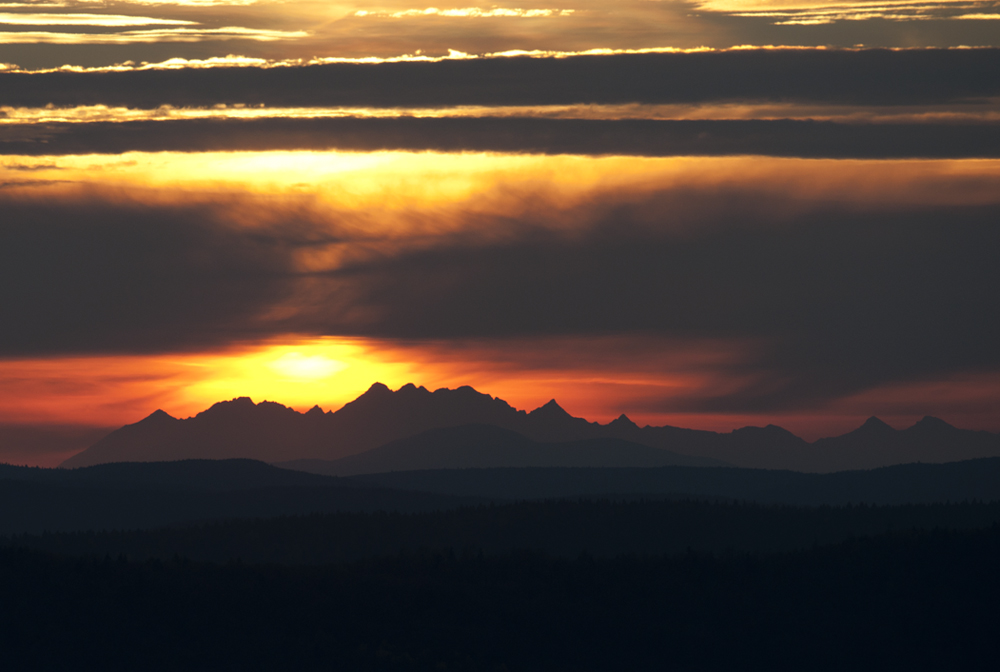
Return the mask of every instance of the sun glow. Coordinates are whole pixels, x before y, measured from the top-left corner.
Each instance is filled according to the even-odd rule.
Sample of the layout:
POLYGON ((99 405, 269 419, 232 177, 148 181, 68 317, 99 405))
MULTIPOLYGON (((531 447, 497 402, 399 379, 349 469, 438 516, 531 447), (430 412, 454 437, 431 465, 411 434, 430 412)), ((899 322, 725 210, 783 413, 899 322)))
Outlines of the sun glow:
MULTIPOLYGON (((410 236, 459 230, 471 219, 458 213, 508 217, 543 208, 570 208, 593 200, 595 193, 633 195, 655 191, 744 186, 772 193, 789 207, 801 199, 829 199, 850 203, 968 204, 997 202, 1000 160, 840 160, 755 157, 645 157, 416 152, 269 151, 263 152, 146 153, 132 152, 118 155, 0 156, 0 175, 6 194, 29 198, 86 193, 121 200, 159 204, 178 202, 219 204, 223 217, 239 225, 273 224, 266 217, 276 209, 295 208, 298 217, 336 218, 352 212, 365 236, 410 236), (432 218, 417 215, 433 211, 432 218)), ((572 230, 578 224, 549 217, 545 227, 572 230)), ((339 219, 336 229, 342 233, 351 220, 339 219)), ((503 232, 477 227, 481 235, 503 232)))
POLYGON ((313 381, 327 378, 347 367, 345 363, 320 355, 307 356, 298 351, 294 351, 283 355, 270 363, 270 367, 279 373, 294 381, 313 381))
POLYGON ((335 409, 359 395, 376 380, 397 387, 406 383, 414 373, 412 364, 397 357, 391 348, 376 342, 336 338, 293 339, 289 342, 257 345, 192 358, 188 364, 194 374, 193 379, 178 392, 178 404, 186 408, 197 409, 214 400, 227 399, 236 396, 250 396, 256 400, 269 399, 303 410, 315 404, 335 409))
POLYGON ((365 340, 333 338, 290 338, 283 341, 241 345, 214 352, 31 359, 0 361, 0 422, 55 422, 107 425, 133 423, 159 407, 178 417, 188 417, 221 400, 248 395, 256 401, 273 400, 304 411, 315 404, 334 410, 359 395, 376 380, 397 388, 419 376, 421 367, 387 344, 365 340))

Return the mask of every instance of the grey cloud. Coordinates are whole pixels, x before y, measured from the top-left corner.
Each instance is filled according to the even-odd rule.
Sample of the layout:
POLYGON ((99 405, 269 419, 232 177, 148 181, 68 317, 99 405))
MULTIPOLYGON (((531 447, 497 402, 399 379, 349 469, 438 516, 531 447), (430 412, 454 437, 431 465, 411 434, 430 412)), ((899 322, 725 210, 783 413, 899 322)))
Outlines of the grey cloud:
POLYGON ((264 104, 268 106, 350 106, 395 107, 470 105, 531 105, 587 103, 676 103, 742 99, 838 102, 857 104, 930 104, 1000 95, 1000 49, 952 50, 843 50, 754 50, 708 53, 583 56, 567 58, 510 58, 367 64, 334 64, 289 68, 231 68, 89 73, 0 73, 0 105, 37 107, 46 105, 69 106, 100 104, 152 109, 165 104, 197 107, 218 104, 264 104))
POLYGON ((329 150, 373 151, 390 150, 484 151, 559 154, 678 156, 760 155, 821 158, 1000 158, 1000 125, 939 123, 865 124, 786 120, 595 120, 524 118, 405 118, 355 118, 149 121, 8 126, 5 139, 0 139, 0 155, 116 154, 128 151, 329 150))
POLYGON ((209 345, 256 334, 255 318, 261 308, 288 295, 291 251, 296 242, 280 241, 225 226, 215 208, 204 206, 158 207, 109 203, 95 198, 44 203, 6 198, 0 205, 4 213, 0 228, 0 297, 4 326, 0 333, 0 351, 5 355, 62 352, 169 350, 209 345))
MULTIPOLYGON (((774 17, 743 17, 718 13, 704 12, 702 17, 711 28, 707 31, 717 39, 711 45, 719 44, 718 37, 730 38, 729 44, 780 45, 809 47, 820 46, 847 48, 863 45, 870 48, 911 49, 915 47, 994 47, 997 43, 995 20, 955 20, 939 16, 925 15, 919 19, 903 20, 879 18, 836 20, 830 23, 795 25, 778 25, 782 18, 774 17)), ((997 7, 997 2, 976 11, 989 12, 997 7)), ((897 14, 891 6, 886 13, 897 14)))

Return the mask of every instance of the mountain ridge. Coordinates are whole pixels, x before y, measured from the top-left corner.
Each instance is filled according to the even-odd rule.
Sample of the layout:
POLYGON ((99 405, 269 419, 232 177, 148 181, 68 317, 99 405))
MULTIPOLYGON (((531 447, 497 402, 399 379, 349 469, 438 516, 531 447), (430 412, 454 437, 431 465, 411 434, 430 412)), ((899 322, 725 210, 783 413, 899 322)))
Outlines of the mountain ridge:
POLYGON ((160 409, 136 423, 122 427, 60 465, 71 468, 107 462, 250 458, 268 462, 287 462, 295 460, 336 460, 361 453, 435 429, 475 424, 496 426, 544 444, 601 439, 617 439, 686 456, 711 459, 740 467, 825 472, 860 468, 864 469, 908 462, 944 462, 1000 456, 1000 435, 956 428, 944 421, 928 416, 909 428, 898 431, 873 416, 859 428, 838 437, 823 438, 811 443, 776 425, 739 428, 727 433, 667 426, 638 426, 624 414, 605 425, 569 415, 554 399, 529 412, 467 386, 431 390, 408 383, 395 391, 377 382, 364 393, 337 411, 324 411, 316 405, 304 414, 272 401, 253 402, 248 396, 219 402, 192 417, 178 420, 160 409))

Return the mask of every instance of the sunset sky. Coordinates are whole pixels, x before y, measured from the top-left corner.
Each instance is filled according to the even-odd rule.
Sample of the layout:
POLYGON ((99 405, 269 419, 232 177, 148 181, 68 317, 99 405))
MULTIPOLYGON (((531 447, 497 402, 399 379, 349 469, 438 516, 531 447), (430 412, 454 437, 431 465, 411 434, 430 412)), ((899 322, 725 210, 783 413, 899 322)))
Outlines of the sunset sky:
POLYGON ((929 413, 965 428, 1000 430, 1000 2, 959 1, 707 0, 552 1, 489 3, 177 1, 87 2, 0 2, 0 461, 53 466, 113 427, 137 421, 158 408, 183 418, 233 396, 335 410, 379 380, 395 389, 409 382, 432 388, 469 385, 528 410, 555 398, 572 414, 605 423, 624 412, 637 422, 720 430, 776 423, 810 440, 848 431, 873 414, 901 428, 929 413))

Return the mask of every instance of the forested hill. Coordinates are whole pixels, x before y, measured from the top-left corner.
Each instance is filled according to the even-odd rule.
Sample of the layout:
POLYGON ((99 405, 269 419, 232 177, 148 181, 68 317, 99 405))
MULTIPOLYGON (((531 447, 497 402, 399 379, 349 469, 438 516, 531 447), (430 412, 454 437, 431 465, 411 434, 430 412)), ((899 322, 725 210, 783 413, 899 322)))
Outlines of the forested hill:
POLYGON ((659 672, 666 668, 707 672, 742 670, 802 671, 991 670, 1000 654, 995 628, 1000 592, 1000 527, 976 531, 896 533, 782 555, 714 557, 689 552, 678 556, 555 559, 531 552, 491 557, 461 552, 402 555, 346 565, 299 567, 234 563, 215 565, 176 559, 138 563, 121 558, 78 559, 22 549, 0 549, 0 574, 6 581, 0 609, 0 647, 9 669, 196 670, 315 670, 495 672, 505 670, 532 672, 659 672))
POLYGON ((690 552, 731 554, 787 552, 890 532, 984 529, 1000 522, 1000 502, 895 506, 804 507, 772 506, 725 501, 609 498, 480 505, 419 513, 381 512, 344 512, 272 518, 236 520, 142 530, 23 535, 0 538, 0 545, 32 548, 77 556, 124 557, 135 560, 168 559, 177 556, 203 561, 323 565, 423 553, 469 553, 493 556, 525 551, 572 559, 584 553, 597 557, 676 555, 690 552))
POLYGON ((813 474, 781 470, 681 467, 598 469, 539 468, 531 469, 464 469, 407 471, 355 476, 353 480, 383 487, 456 496, 476 496, 506 499, 530 499, 586 496, 617 493, 704 496, 719 497, 758 502, 800 505, 897 504, 979 500, 989 501, 1000 500, 1000 457, 943 464, 907 464, 868 470, 847 471, 828 474, 813 474))
POLYGON ((142 528, 188 522, 346 511, 389 511, 412 512, 450 509, 479 502, 611 496, 722 499, 794 505, 905 504, 1000 500, 1000 457, 947 464, 909 464, 867 471, 810 474, 788 471, 703 467, 463 469, 397 472, 342 478, 299 472, 248 460, 197 460, 155 463, 116 463, 72 470, 0 466, 0 534, 31 532, 142 528))
POLYGON ((427 511, 484 501, 476 497, 462 497, 398 491, 356 481, 286 470, 250 460, 192 460, 156 463, 116 463, 73 470, 25 468, 0 465, 0 534, 31 532, 145 528, 200 521, 267 517, 337 511, 427 511))

